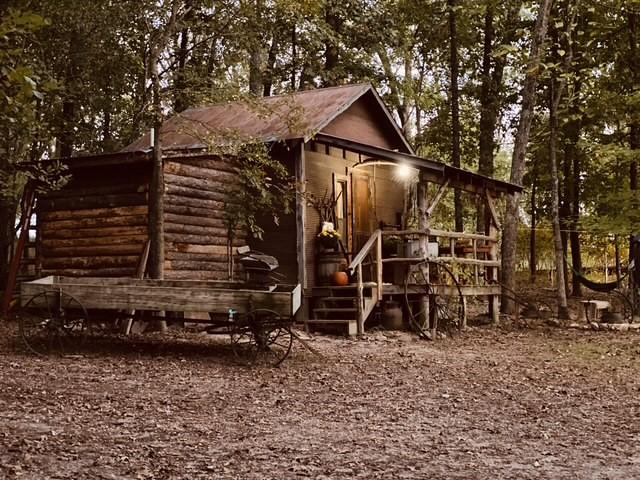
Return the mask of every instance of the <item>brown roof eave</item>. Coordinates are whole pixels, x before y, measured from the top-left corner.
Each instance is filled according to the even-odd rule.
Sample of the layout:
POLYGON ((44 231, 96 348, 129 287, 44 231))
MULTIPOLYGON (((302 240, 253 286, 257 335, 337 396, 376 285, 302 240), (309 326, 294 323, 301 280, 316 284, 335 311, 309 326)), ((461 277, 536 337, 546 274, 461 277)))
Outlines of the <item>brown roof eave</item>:
POLYGON ((347 149, 359 153, 398 163, 405 163, 420 169, 441 175, 444 178, 448 178, 459 179, 470 185, 492 189, 497 192, 510 193, 521 192, 524 188, 518 185, 496 179, 458 168, 452 167, 443 163, 413 155, 364 144, 350 140, 323 133, 319 133, 314 138, 315 140, 328 143, 338 147, 347 149))
POLYGON ((51 164, 57 162, 67 165, 70 169, 77 168, 94 167, 98 166, 117 165, 123 165, 149 161, 151 157, 151 151, 134 151, 130 152, 120 152, 101 154, 97 154, 68 157, 60 157, 34 162, 26 162, 21 164, 20 168, 27 169, 33 166, 51 164))

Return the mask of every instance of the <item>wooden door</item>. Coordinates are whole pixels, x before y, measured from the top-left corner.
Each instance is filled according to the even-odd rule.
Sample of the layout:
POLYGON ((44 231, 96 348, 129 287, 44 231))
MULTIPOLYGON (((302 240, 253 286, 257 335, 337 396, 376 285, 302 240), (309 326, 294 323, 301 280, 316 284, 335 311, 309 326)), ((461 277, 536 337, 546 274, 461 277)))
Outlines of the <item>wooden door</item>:
POLYGON ((335 173, 333 175, 333 193, 336 204, 334 209, 335 221, 335 228, 340 233, 342 243, 347 252, 351 253, 353 248, 352 231, 352 219, 351 206, 352 206, 350 177, 335 173))
POLYGON ((369 176, 359 172, 352 175, 353 199, 353 208, 354 253, 356 253, 362 248, 373 232, 371 209, 371 197, 369 176))

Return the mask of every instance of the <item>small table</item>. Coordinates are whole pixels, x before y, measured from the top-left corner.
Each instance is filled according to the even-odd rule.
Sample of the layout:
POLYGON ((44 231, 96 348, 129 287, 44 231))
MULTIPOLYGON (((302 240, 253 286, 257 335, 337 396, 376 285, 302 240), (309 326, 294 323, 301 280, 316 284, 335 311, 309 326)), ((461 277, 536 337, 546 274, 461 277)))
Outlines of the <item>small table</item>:
POLYGON ((583 308, 581 311, 581 318, 589 322, 593 321, 597 322, 599 319, 602 312, 606 311, 610 308, 610 304, 608 301, 598 300, 585 300, 580 302, 583 308))

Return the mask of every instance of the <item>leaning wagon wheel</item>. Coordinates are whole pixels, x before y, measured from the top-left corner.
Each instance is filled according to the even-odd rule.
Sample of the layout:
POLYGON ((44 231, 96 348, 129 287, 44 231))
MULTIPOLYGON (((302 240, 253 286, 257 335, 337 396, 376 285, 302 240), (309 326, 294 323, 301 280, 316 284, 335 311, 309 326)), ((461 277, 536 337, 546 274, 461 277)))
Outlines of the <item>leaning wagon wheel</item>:
POLYGON ((431 269, 436 272, 437 280, 433 281, 431 285, 433 299, 434 313, 436 320, 436 325, 440 325, 443 329, 462 329, 466 322, 466 303, 459 282, 449 266, 443 263, 431 262, 431 269))
POLYGON ((408 313, 410 326, 422 337, 426 339, 433 339, 430 330, 430 322, 427 317, 425 308, 421 305, 417 309, 413 304, 409 297, 409 289, 417 288, 426 295, 430 296, 429 279, 429 266, 428 262, 422 262, 410 266, 405 277, 404 288, 405 303, 408 313))
POLYGON ((293 337, 289 324, 291 322, 274 311, 266 309, 258 309, 250 312, 230 326, 230 333, 232 348, 236 356, 250 363, 262 363, 277 367, 291 352, 293 337))
POLYGON ((87 312, 83 305, 74 297, 61 291, 50 290, 41 292, 30 298, 18 313, 20 334, 26 347, 32 352, 39 355, 44 355, 50 352, 67 353, 82 343, 87 323, 87 312))
POLYGON ((423 261, 410 267, 406 277, 404 287, 406 304, 410 323, 420 336, 431 340, 433 332, 440 328, 460 328, 464 325, 466 316, 466 307, 460 286, 453 273, 446 265, 436 262, 423 261), (427 305, 421 305, 416 308, 410 298, 409 288, 413 289, 417 288, 428 297, 428 319, 426 312, 427 305))

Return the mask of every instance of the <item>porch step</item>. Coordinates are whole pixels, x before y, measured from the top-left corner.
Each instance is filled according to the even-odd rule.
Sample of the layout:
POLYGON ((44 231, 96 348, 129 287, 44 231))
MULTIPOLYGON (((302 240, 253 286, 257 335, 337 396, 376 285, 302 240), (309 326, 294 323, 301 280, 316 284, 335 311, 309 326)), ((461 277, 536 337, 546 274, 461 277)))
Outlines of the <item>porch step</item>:
MULTIPOLYGON (((342 286, 334 285, 320 285, 312 288, 315 290, 342 290, 357 289, 358 285, 354 283, 342 286)), ((366 288, 377 287, 377 282, 363 282, 363 287, 366 288)))
POLYGON ((309 319, 307 324, 314 325, 318 325, 318 327, 326 326, 326 328, 335 328, 340 327, 345 328, 342 333, 348 336, 353 336, 357 335, 357 321, 353 319, 309 319))
POLYGON ((349 308, 333 307, 323 307, 319 308, 315 308, 313 309, 314 313, 353 313, 357 312, 357 309, 353 307, 349 308))
POLYGON ((352 323, 350 322, 356 323, 356 321, 352 319, 310 319, 309 318, 308 323, 313 324, 339 324, 352 323))
POLYGON ((351 296, 329 296, 325 297, 319 297, 324 301, 334 302, 345 301, 355 301, 357 297, 351 296))

